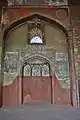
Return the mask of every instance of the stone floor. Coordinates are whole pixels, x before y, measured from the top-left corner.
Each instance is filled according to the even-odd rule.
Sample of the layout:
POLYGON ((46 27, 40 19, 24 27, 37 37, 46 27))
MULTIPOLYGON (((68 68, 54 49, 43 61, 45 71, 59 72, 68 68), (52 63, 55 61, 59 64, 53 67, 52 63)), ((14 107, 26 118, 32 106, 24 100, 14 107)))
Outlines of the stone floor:
POLYGON ((31 104, 26 104, 22 106, 18 107, 19 106, 13 107, 9 107, 1 108, 0 111, 0 120, 80 120, 80 108, 74 108, 69 106, 65 107, 66 106, 60 107, 62 106, 55 106, 48 103, 29 103, 31 104))

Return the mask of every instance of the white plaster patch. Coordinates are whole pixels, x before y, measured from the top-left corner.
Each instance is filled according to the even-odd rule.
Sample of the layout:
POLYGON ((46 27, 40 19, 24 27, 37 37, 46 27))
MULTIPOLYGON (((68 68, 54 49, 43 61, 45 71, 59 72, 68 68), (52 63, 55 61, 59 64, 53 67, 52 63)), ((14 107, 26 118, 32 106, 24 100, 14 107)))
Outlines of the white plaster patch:
POLYGON ((74 52, 77 53, 78 52, 78 48, 74 48, 74 52))

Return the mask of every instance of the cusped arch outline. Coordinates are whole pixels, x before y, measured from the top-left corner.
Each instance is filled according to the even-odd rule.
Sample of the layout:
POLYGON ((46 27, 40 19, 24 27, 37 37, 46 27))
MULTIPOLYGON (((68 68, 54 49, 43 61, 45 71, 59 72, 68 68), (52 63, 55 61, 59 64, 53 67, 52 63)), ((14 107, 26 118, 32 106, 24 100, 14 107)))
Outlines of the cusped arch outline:
POLYGON ((57 20, 44 15, 36 13, 29 15, 18 20, 10 24, 4 31, 3 37, 3 41, 5 41, 6 37, 10 31, 11 31, 16 27, 19 25, 20 25, 36 17, 39 19, 54 25, 61 29, 65 35, 68 41, 68 33, 65 27, 57 20))
POLYGON ((21 61, 19 66, 20 66, 18 71, 21 76, 22 70, 22 69, 25 63, 26 63, 30 60, 34 59, 34 58, 45 61, 46 62, 50 65, 51 73, 51 75, 53 75, 55 71, 54 72, 54 68, 51 67, 53 66, 51 61, 46 57, 38 54, 36 54, 29 56, 25 56, 21 61))

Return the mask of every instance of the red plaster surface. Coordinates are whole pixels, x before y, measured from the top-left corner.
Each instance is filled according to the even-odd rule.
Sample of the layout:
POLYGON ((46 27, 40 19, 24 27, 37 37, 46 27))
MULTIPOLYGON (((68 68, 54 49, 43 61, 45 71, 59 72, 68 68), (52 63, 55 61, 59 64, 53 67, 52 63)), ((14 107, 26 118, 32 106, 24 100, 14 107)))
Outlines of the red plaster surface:
POLYGON ((17 105, 18 103, 17 99, 18 100, 17 98, 18 94, 18 76, 13 82, 13 83, 9 85, 5 85, 3 88, 3 106, 10 105, 17 105))
POLYGON ((25 17, 28 15, 33 14, 31 13, 36 13, 46 15, 54 17, 53 16, 55 17, 56 15, 56 8, 45 7, 41 8, 43 7, 39 8, 38 6, 36 7, 16 7, 8 8, 8 12, 7 10, 9 18, 9 22, 11 22, 15 20, 19 20, 20 18, 25 17))
POLYGON ((0 84, 0 108, 2 104, 2 93, 1 95, 2 91, 2 88, 0 84))
MULTIPOLYGON (((52 97, 55 97, 53 98, 54 100, 54 104, 65 105, 70 105, 71 101, 70 100, 70 91, 69 89, 61 88, 60 84, 58 82, 57 78, 54 76, 52 80, 53 80, 54 84, 53 86, 51 87, 51 77, 23 77, 23 81, 21 86, 22 92, 23 103, 27 102, 30 101, 28 102, 35 101, 50 101, 51 103, 51 88, 52 88, 52 92, 54 95, 52 97)), ((20 92, 19 91, 20 87, 19 89, 19 77, 17 77, 13 82, 12 84, 4 86, 3 89, 3 106, 10 105, 19 105, 19 98, 20 100, 19 96, 20 92)))
POLYGON ((62 88, 61 87, 59 83, 57 78, 56 77, 55 75, 54 78, 54 98, 55 102, 53 103, 58 104, 62 105, 60 104, 65 105, 70 105, 71 104, 70 95, 70 89, 62 88))
POLYGON ((10 8, 9 6, 7 10, 4 10, 4 13, 7 13, 9 20, 9 22, 12 22, 20 19, 21 18, 25 17, 32 14, 36 13, 48 16, 48 17, 52 17, 61 21, 62 22, 64 22, 67 18, 68 16, 69 18, 69 13, 68 8, 63 8, 63 9, 55 7, 54 5, 53 7, 47 6, 41 6, 43 7, 37 6, 10 6, 10 8), (63 12, 58 12, 60 10, 63 12), (66 17, 65 15, 66 13, 66 17))
POLYGON ((27 95, 30 95, 31 97, 31 101, 51 101, 51 81, 50 77, 24 77, 23 80, 23 101, 24 99, 27 95))

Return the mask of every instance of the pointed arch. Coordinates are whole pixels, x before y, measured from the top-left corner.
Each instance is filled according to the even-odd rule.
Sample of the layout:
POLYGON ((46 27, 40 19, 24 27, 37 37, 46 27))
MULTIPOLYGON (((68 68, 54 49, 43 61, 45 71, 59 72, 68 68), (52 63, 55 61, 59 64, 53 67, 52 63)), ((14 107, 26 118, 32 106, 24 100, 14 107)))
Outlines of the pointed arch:
MULTIPOLYGON (((58 28, 60 28, 64 33, 67 39, 68 38, 68 34, 66 28, 59 21, 49 17, 41 14, 35 13, 36 14, 29 15, 12 23, 5 30, 3 35, 3 39, 5 41, 6 37, 10 31, 12 31, 16 27, 19 25, 24 23, 36 17, 39 19, 49 23, 53 25, 56 25, 58 28)), ((67 40, 68 40, 68 39, 67 40)))

